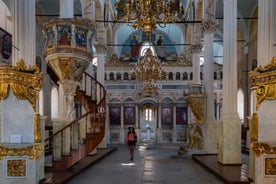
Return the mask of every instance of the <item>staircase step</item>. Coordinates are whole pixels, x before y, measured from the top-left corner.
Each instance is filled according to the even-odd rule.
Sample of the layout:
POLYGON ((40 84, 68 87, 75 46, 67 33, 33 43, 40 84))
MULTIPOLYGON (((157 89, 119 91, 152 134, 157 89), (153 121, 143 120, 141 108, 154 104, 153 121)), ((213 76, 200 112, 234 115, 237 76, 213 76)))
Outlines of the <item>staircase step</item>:
POLYGON ((117 147, 109 147, 105 149, 97 149, 97 154, 89 156, 87 156, 82 159, 77 163, 70 168, 63 171, 59 171, 54 169, 55 168, 45 168, 45 178, 38 183, 42 184, 54 184, 52 183, 58 184, 62 184, 66 183, 74 177, 79 174, 84 170, 91 166, 97 162, 104 158, 110 154, 114 151, 117 150, 117 147))

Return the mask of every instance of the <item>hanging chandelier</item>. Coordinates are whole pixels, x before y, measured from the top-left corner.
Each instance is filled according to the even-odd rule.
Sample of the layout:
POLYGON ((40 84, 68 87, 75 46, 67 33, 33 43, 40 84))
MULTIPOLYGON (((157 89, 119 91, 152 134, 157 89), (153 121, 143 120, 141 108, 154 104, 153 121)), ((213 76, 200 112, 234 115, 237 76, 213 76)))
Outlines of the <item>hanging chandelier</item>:
POLYGON ((152 49, 147 49, 144 56, 141 56, 138 61, 135 65, 133 70, 132 72, 132 76, 136 78, 136 80, 140 82, 140 92, 145 96, 150 96, 157 95, 158 93, 158 86, 156 85, 156 81, 159 80, 165 80, 168 73, 164 71, 161 65, 160 61, 157 56, 154 56, 151 50, 152 49))
POLYGON ((177 18, 179 14, 183 13, 182 5, 180 0, 166 0, 125 0, 125 3, 123 4, 118 0, 117 0, 115 4, 115 9, 116 7, 114 18, 115 16, 115 20, 119 20, 118 12, 123 10, 124 20, 129 25, 136 29, 143 29, 148 36, 152 31, 156 29, 156 24, 163 28, 166 27, 166 24, 176 22, 177 18))

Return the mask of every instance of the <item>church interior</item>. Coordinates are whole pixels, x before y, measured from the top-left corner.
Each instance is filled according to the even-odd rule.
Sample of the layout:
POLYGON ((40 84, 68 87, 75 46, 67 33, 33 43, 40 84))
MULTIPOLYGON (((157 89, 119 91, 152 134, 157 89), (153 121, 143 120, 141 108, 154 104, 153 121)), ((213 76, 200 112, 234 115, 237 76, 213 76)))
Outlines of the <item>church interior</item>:
POLYGON ((255 0, 39 0, 32 1, 0 0, 0 130, 0 183, 39 183, 46 179, 46 158, 50 157, 52 170, 61 171, 69 169, 89 155, 97 155, 99 150, 106 149, 111 145, 125 144, 125 139, 129 127, 134 127, 137 134, 137 144, 155 144, 180 145, 188 155, 216 155, 216 162, 223 166, 241 165, 242 153, 249 156, 247 180, 255 184, 271 184, 276 182, 276 126, 275 121, 276 77, 276 37, 275 32, 276 2, 272 0, 261 1, 255 0))

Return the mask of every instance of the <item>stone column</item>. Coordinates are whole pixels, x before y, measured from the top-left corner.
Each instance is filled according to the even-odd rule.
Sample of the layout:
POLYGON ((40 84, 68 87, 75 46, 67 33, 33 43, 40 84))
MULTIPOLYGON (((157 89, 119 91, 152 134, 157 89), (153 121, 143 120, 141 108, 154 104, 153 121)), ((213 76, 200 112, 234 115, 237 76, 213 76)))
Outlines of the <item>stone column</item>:
MULTIPOLYGON (((104 62, 105 64, 104 56, 106 49, 106 48, 105 44, 101 43, 96 43, 98 44, 95 44, 97 55, 97 60, 98 58, 97 65, 97 81, 103 85, 104 85, 105 80, 104 79, 104 62)), ((105 148, 107 147, 106 138, 106 132, 105 135, 103 139, 99 145, 98 148, 105 148)), ((101 99, 101 92, 99 87, 98 85, 97 94, 97 101, 98 103, 101 99)), ((123 120, 123 117, 125 116, 121 116, 121 120, 123 120)))
POLYGON ((124 121, 124 117, 123 119, 124 115, 124 110, 123 112, 124 108, 122 103, 121 105, 121 109, 120 113, 121 111, 120 116, 120 143, 125 143, 125 136, 124 121))
POLYGON ((274 55, 275 57, 276 49, 276 44, 275 46, 276 40, 276 34, 275 36, 276 25, 274 20, 276 16, 276 10, 275 12, 276 6, 276 2, 273 0, 267 0, 263 1, 258 1, 258 65, 264 66, 268 64, 271 60, 274 55))
POLYGON ((157 134, 157 142, 160 142, 158 143, 162 142, 162 130, 161 117, 161 113, 162 109, 160 104, 158 105, 157 114, 157 132, 156 130, 157 134))
POLYGON ((237 41, 237 0, 224 0, 224 19, 223 36, 224 40, 223 45, 224 60, 223 67, 223 93, 224 99, 223 97, 221 118, 219 126, 219 148, 218 161, 223 164, 241 164, 241 122, 238 116, 237 109, 237 41))
POLYGON ((13 50, 12 61, 14 66, 20 59, 23 59, 25 63, 25 66, 32 66, 36 64, 35 57, 36 59, 36 39, 34 39, 36 36, 36 32, 35 9, 35 1, 20 1, 14 0, 10 3, 14 4, 11 7, 13 8, 12 12, 13 16, 13 43, 15 47, 15 48, 11 49, 13 50))
POLYGON ((205 114, 206 119, 204 127, 204 135, 205 133, 204 140, 204 151, 207 153, 216 153, 218 152, 217 143, 218 140, 217 135, 217 124, 215 120, 214 113, 214 74, 213 43, 214 33, 217 27, 217 22, 214 20, 205 20, 203 19, 201 28, 204 34, 204 60, 203 77, 205 93, 207 97, 206 98, 206 111, 205 109, 206 116, 205 114))
POLYGON ((193 53, 193 84, 198 85, 202 84, 201 83, 200 74, 200 57, 202 46, 201 44, 193 44, 193 46, 192 44, 190 48, 192 55, 193 53))
POLYGON ((111 133, 110 128, 110 119, 109 115, 110 111, 109 105, 110 104, 106 103, 106 133, 107 139, 106 137, 107 143, 108 145, 110 142, 111 136, 109 135, 111 135, 110 131, 111 133))
POLYGON ((60 0, 60 18, 74 18, 74 0, 60 0))

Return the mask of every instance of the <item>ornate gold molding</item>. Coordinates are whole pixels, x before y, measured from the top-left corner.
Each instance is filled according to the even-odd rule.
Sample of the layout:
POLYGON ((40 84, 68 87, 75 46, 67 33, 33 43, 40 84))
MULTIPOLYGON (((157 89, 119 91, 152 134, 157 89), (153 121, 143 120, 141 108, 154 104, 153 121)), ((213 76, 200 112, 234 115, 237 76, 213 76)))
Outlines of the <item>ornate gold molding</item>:
MULTIPOLYGON (((183 53, 181 54, 180 54, 176 62, 171 64, 174 66, 181 67, 191 67, 192 66, 192 62, 191 62, 187 60, 185 55, 183 53)), ((162 67, 164 65, 162 62, 162 67)))
POLYGON ((253 144, 252 142, 251 147, 255 153, 257 157, 259 157, 263 154, 276 154, 276 147, 270 145, 266 143, 262 143, 256 142, 254 143, 253 144))
POLYGON ((126 66, 132 66, 127 62, 123 62, 120 60, 119 59, 117 55, 118 54, 113 53, 115 54, 112 54, 111 58, 105 63, 105 67, 111 67, 116 66, 114 67, 123 66, 121 67, 126 66))
POLYGON ((265 175, 276 175, 276 166, 275 168, 276 164, 276 158, 265 158, 265 175))
POLYGON ((27 156, 30 158, 28 159, 37 160, 43 153, 44 148, 43 144, 37 144, 22 148, 9 148, 1 146, 0 147, 0 160, 5 156, 27 156))
POLYGON ((202 124, 204 124, 204 98, 192 97, 188 97, 187 99, 187 103, 191 109, 192 112, 196 118, 197 122, 197 123, 202 124))
POLYGON ((18 160, 7 160, 7 177, 25 177, 26 175, 26 160, 22 160, 16 159, 18 160))
POLYGON ((250 137, 251 142, 257 142, 258 140, 258 115, 257 113, 253 113, 252 118, 251 128, 250 137))
POLYGON ((17 66, 5 65, 1 66, 0 69, 0 100, 7 98, 8 94, 10 88, 16 97, 20 99, 27 99, 31 104, 35 112, 36 108, 36 99, 38 98, 36 90, 41 88, 43 75, 42 74, 37 66, 32 66, 26 67, 23 60, 21 59, 17 64, 17 66))
POLYGON ((256 109, 258 109, 261 104, 264 100, 269 100, 276 99, 276 57, 273 57, 270 63, 264 67, 260 66, 255 69, 255 70, 250 72, 249 74, 250 82, 252 89, 255 89, 256 97, 257 98, 256 109))
POLYGON ((34 142, 36 143, 40 143, 42 140, 40 125, 40 114, 35 114, 34 119, 34 142))

